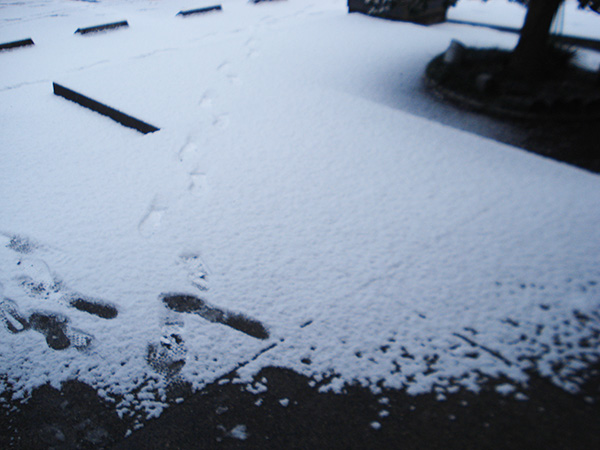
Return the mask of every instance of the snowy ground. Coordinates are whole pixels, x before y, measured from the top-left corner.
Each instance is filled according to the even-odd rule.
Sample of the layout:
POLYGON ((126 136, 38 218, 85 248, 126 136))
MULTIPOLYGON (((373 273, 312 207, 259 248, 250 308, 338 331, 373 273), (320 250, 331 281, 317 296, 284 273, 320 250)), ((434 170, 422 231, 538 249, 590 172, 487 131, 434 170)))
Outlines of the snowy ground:
MULTIPOLYGON (((496 25, 518 29, 522 27, 527 9, 518 3, 509 3, 505 0, 460 0, 455 7, 449 10, 447 18, 485 24, 496 25)), ((597 22, 598 18, 596 14, 580 11, 577 0, 568 0, 560 7, 552 27, 553 33, 561 33, 566 35, 596 39, 600 39, 600 29, 597 22)))
MULTIPOLYGON (((343 0, 292 0, 254 5, 242 0, 223 0, 223 12, 185 18, 174 16, 179 10, 212 5, 207 1, 105 0, 96 3, 62 0, 0 1, 0 43, 31 37, 36 46, 0 53, 0 296, 0 367, 2 391, 10 384, 18 400, 38 385, 76 378, 98 388, 103 397, 117 401, 119 412, 158 415, 165 408, 167 384, 185 379, 197 389, 237 367, 245 380, 267 365, 285 366, 318 379, 332 377, 327 387, 339 391, 345 383, 407 388, 410 393, 453 391, 459 384, 476 390, 481 376, 505 375, 518 386, 527 382, 527 370, 535 369, 566 390, 577 391, 580 371, 599 358, 600 316, 600 179, 594 175, 423 118, 432 105, 415 96, 425 64, 455 37, 468 44, 512 47, 516 35, 451 24, 426 27, 347 14, 343 0), (53 80, 161 128, 145 136, 52 94, 53 80), (85 36, 73 35, 77 28, 128 19, 129 28, 85 36), (268 339, 247 331, 258 320, 268 331, 268 339)), ((486 5, 464 0, 451 15, 465 20, 492 6, 510 18, 515 5, 496 0, 486 5)), ((584 35, 598 34, 597 23, 579 27, 584 35)), ((597 62, 598 54, 586 53, 587 61, 597 62)), ((591 23, 578 12, 578 24, 591 23)))

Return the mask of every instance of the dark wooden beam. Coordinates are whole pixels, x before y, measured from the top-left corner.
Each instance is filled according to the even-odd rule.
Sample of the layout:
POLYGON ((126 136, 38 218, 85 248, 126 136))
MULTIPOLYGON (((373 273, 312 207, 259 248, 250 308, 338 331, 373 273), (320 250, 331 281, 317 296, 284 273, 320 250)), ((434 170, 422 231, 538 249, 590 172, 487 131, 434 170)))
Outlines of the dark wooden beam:
POLYGON ((7 43, 0 44, 0 51, 16 48, 35 45, 32 39, 28 37, 28 39, 21 40, 7 43))
POLYGON ((75 32, 75 34, 85 34, 104 31, 124 27, 128 27, 128 21, 120 21, 122 22, 117 22, 90 27, 84 28, 78 28, 75 32))
POLYGON ((185 17, 190 15, 201 14, 216 11, 221 11, 223 6, 219 5, 214 5, 216 6, 205 7, 196 9, 181 11, 176 15, 185 17))
POLYGON ((56 83, 53 83, 54 94, 76 103, 110 118, 119 123, 127 127, 132 128, 144 134, 152 133, 160 129, 151 125, 92 99, 69 89, 56 83))

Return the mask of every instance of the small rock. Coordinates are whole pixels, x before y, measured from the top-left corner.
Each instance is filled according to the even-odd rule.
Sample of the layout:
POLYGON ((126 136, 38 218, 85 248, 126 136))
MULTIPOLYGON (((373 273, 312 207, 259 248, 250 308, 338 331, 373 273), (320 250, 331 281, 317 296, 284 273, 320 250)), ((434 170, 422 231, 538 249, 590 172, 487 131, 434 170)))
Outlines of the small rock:
POLYGON ((520 392, 517 392, 515 395, 515 399, 519 401, 526 401, 530 398, 528 396, 520 392))
POLYGON ((476 89, 481 93, 488 93, 493 90, 494 79, 492 75, 488 73, 482 73, 477 76, 475 81, 476 89))
POLYGON ((464 57, 465 52, 466 48, 462 43, 456 40, 452 40, 449 47, 444 54, 443 59, 444 63, 448 64, 457 65, 461 63, 464 57))
POLYGON ((74 426, 74 429, 80 431, 85 429, 91 425, 92 423, 90 419, 86 419, 74 426))
POLYGON ((39 434, 40 438, 45 444, 52 445, 56 445, 65 442, 66 438, 63 432, 58 426, 54 425, 43 425, 40 429, 39 434))
POLYGON ((516 388, 512 385, 508 383, 506 383, 496 386, 495 390, 500 394, 506 396, 510 394, 516 390, 516 388))
POLYGON ((84 439, 88 442, 95 445, 99 445, 107 441, 109 435, 107 431, 101 427, 98 427, 87 432, 84 439))

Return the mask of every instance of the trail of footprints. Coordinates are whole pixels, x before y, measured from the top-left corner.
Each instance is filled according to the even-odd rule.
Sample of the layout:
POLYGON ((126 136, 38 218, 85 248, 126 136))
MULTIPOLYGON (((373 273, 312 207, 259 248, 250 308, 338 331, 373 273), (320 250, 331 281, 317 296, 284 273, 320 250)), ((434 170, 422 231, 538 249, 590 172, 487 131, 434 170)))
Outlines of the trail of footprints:
MULTIPOLYGON (((223 309, 207 302, 200 297, 188 294, 167 293, 161 295, 159 299, 164 308, 161 319, 162 335, 158 342, 150 342, 147 347, 147 363, 156 371, 170 378, 175 377, 185 365, 187 350, 183 339, 184 317, 189 314, 197 315, 207 321, 224 325, 257 339, 268 339, 270 333, 262 323, 245 315, 223 309)), ((61 304, 107 320, 114 319, 118 314, 117 308, 108 302, 69 291, 43 260, 29 255, 35 253, 36 245, 27 238, 19 236, 6 236, 5 247, 22 256, 17 259, 20 275, 15 280, 29 296, 45 303, 61 304)), ((33 311, 28 317, 21 313, 16 302, 3 296, 3 287, 0 283, 0 320, 8 332, 15 334, 32 330, 42 334, 51 349, 60 350, 72 347, 82 350, 89 347, 93 341, 93 336, 72 326, 69 317, 57 312, 33 311)), ((207 175, 199 166, 199 147, 189 139, 178 152, 179 161, 186 167, 188 182, 187 188, 190 194, 200 197, 206 193, 208 186, 207 175)), ((158 194, 153 200, 138 225, 140 236, 150 238, 160 231, 161 223, 169 205, 158 194)), ((190 253, 180 255, 179 261, 187 272, 189 283, 200 292, 208 291, 208 270, 198 254, 190 253)), ((199 106, 212 113, 212 126, 224 132, 230 125, 230 118, 228 113, 213 113, 216 96, 214 90, 208 89, 199 102, 199 106)), ((241 80, 228 61, 223 61, 216 69, 230 85, 241 85, 241 80)), ((256 58, 259 54, 256 38, 251 37, 245 43, 248 58, 256 58)))
MULTIPOLYGON (((199 160, 201 151, 193 139, 188 138, 187 142, 180 148, 177 155, 178 159, 183 166, 188 180, 187 191, 194 196, 200 198, 207 194, 209 185, 207 173, 202 168, 199 160)), ((169 207, 168 201, 162 201, 159 193, 154 198, 138 224, 138 230, 141 236, 147 239, 152 237, 160 231, 162 220, 169 207)), ((215 89, 209 87, 198 101, 198 106, 208 112, 211 118, 210 123, 215 130, 226 131, 230 126, 231 121, 229 113, 221 111, 215 111, 215 103, 218 97, 215 89)), ((215 69, 220 76, 231 85, 241 85, 241 79, 233 68, 233 64, 224 59, 215 69)), ((247 51, 246 58, 254 58, 259 55, 257 39, 251 35, 244 44, 247 51)))
MULTIPOLYGON (((196 315, 209 322, 222 324, 257 339, 268 339, 269 333, 265 326, 258 321, 241 314, 223 309, 206 301, 200 297, 186 293, 165 293, 158 298, 164 308, 160 318, 161 336, 158 341, 147 343, 146 361, 152 369, 170 379, 176 379, 186 363, 187 349, 183 338, 185 315, 196 315)), ((208 190, 208 178, 206 172, 201 169, 199 148, 192 138, 189 138, 177 153, 177 158, 186 170, 188 182, 187 187, 188 193, 201 198, 208 190)), ((185 253, 179 256, 179 263, 187 273, 189 283, 201 293, 209 290, 209 271, 198 253, 185 253)), ((214 89, 207 89, 198 102, 198 106, 206 111, 212 117, 211 126, 223 132, 230 127, 230 115, 225 112, 214 112, 217 96, 214 89)), ((139 225, 141 236, 150 237, 159 230, 162 218, 168 207, 160 202, 157 197, 153 201, 139 225)), ((241 80, 229 61, 225 60, 215 69, 230 85, 241 85, 241 80)), ((250 59, 258 56, 257 41, 251 37, 245 44, 248 51, 247 55, 250 59)))
MULTIPOLYGON (((37 246, 34 242, 26 237, 1 234, 0 241, 6 248, 13 251, 16 257, 14 263, 19 274, 12 280, 18 284, 29 297, 39 300, 44 306, 57 305, 64 305, 106 320, 113 319, 119 314, 115 306, 108 302, 90 297, 68 290, 60 280, 51 271, 45 261, 34 256, 37 246)), ((39 310, 35 310, 27 317, 20 310, 18 305, 15 301, 4 296, 4 286, 0 284, 0 321, 10 333, 15 334, 31 330, 41 333, 45 338, 48 347, 55 350, 62 350, 71 347, 81 350, 88 348, 94 340, 93 336, 79 329, 72 326, 69 317, 61 313, 39 310)))
MULTIPOLYGON (((257 339, 268 339, 270 333, 262 323, 245 315, 219 308, 194 295, 173 293, 161 295, 159 300, 164 307, 162 318, 162 335, 158 343, 148 343, 146 360, 150 367, 169 378, 176 376, 185 364, 187 351, 183 338, 184 314, 194 314, 210 322, 224 325, 257 339)), ((117 308, 109 302, 93 298, 70 291, 64 285, 52 272, 44 260, 34 257, 36 246, 34 242, 24 237, 0 235, 0 244, 15 253, 14 263, 17 267, 18 275, 13 279, 28 296, 39 301, 46 306, 53 304, 66 306, 95 316, 104 320, 115 319, 118 314, 117 308)), ((12 334, 34 331, 43 335, 49 348, 56 350, 63 350, 72 347, 83 351, 92 344, 94 337, 90 334, 71 325, 71 319, 62 313, 43 310, 33 310, 27 315, 21 311, 17 302, 4 296, 4 285, 0 282, 0 322, 7 331, 12 334)), ((208 271, 199 254, 185 253, 179 256, 179 261, 188 275, 188 282, 198 290, 203 292, 208 290, 208 271)))

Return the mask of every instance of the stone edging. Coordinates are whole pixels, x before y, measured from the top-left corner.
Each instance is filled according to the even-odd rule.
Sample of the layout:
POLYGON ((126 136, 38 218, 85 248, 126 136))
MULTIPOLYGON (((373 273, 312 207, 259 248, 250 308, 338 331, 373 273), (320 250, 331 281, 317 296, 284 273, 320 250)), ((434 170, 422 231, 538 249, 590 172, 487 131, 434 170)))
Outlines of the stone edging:
POLYGON ((466 96, 443 86, 443 85, 432 78, 425 72, 423 76, 423 80, 426 87, 439 98, 443 100, 449 101, 461 107, 472 110, 485 113, 502 118, 536 121, 589 121, 600 120, 600 112, 587 114, 580 113, 576 114, 545 114, 515 110, 484 102, 471 97, 466 96))

